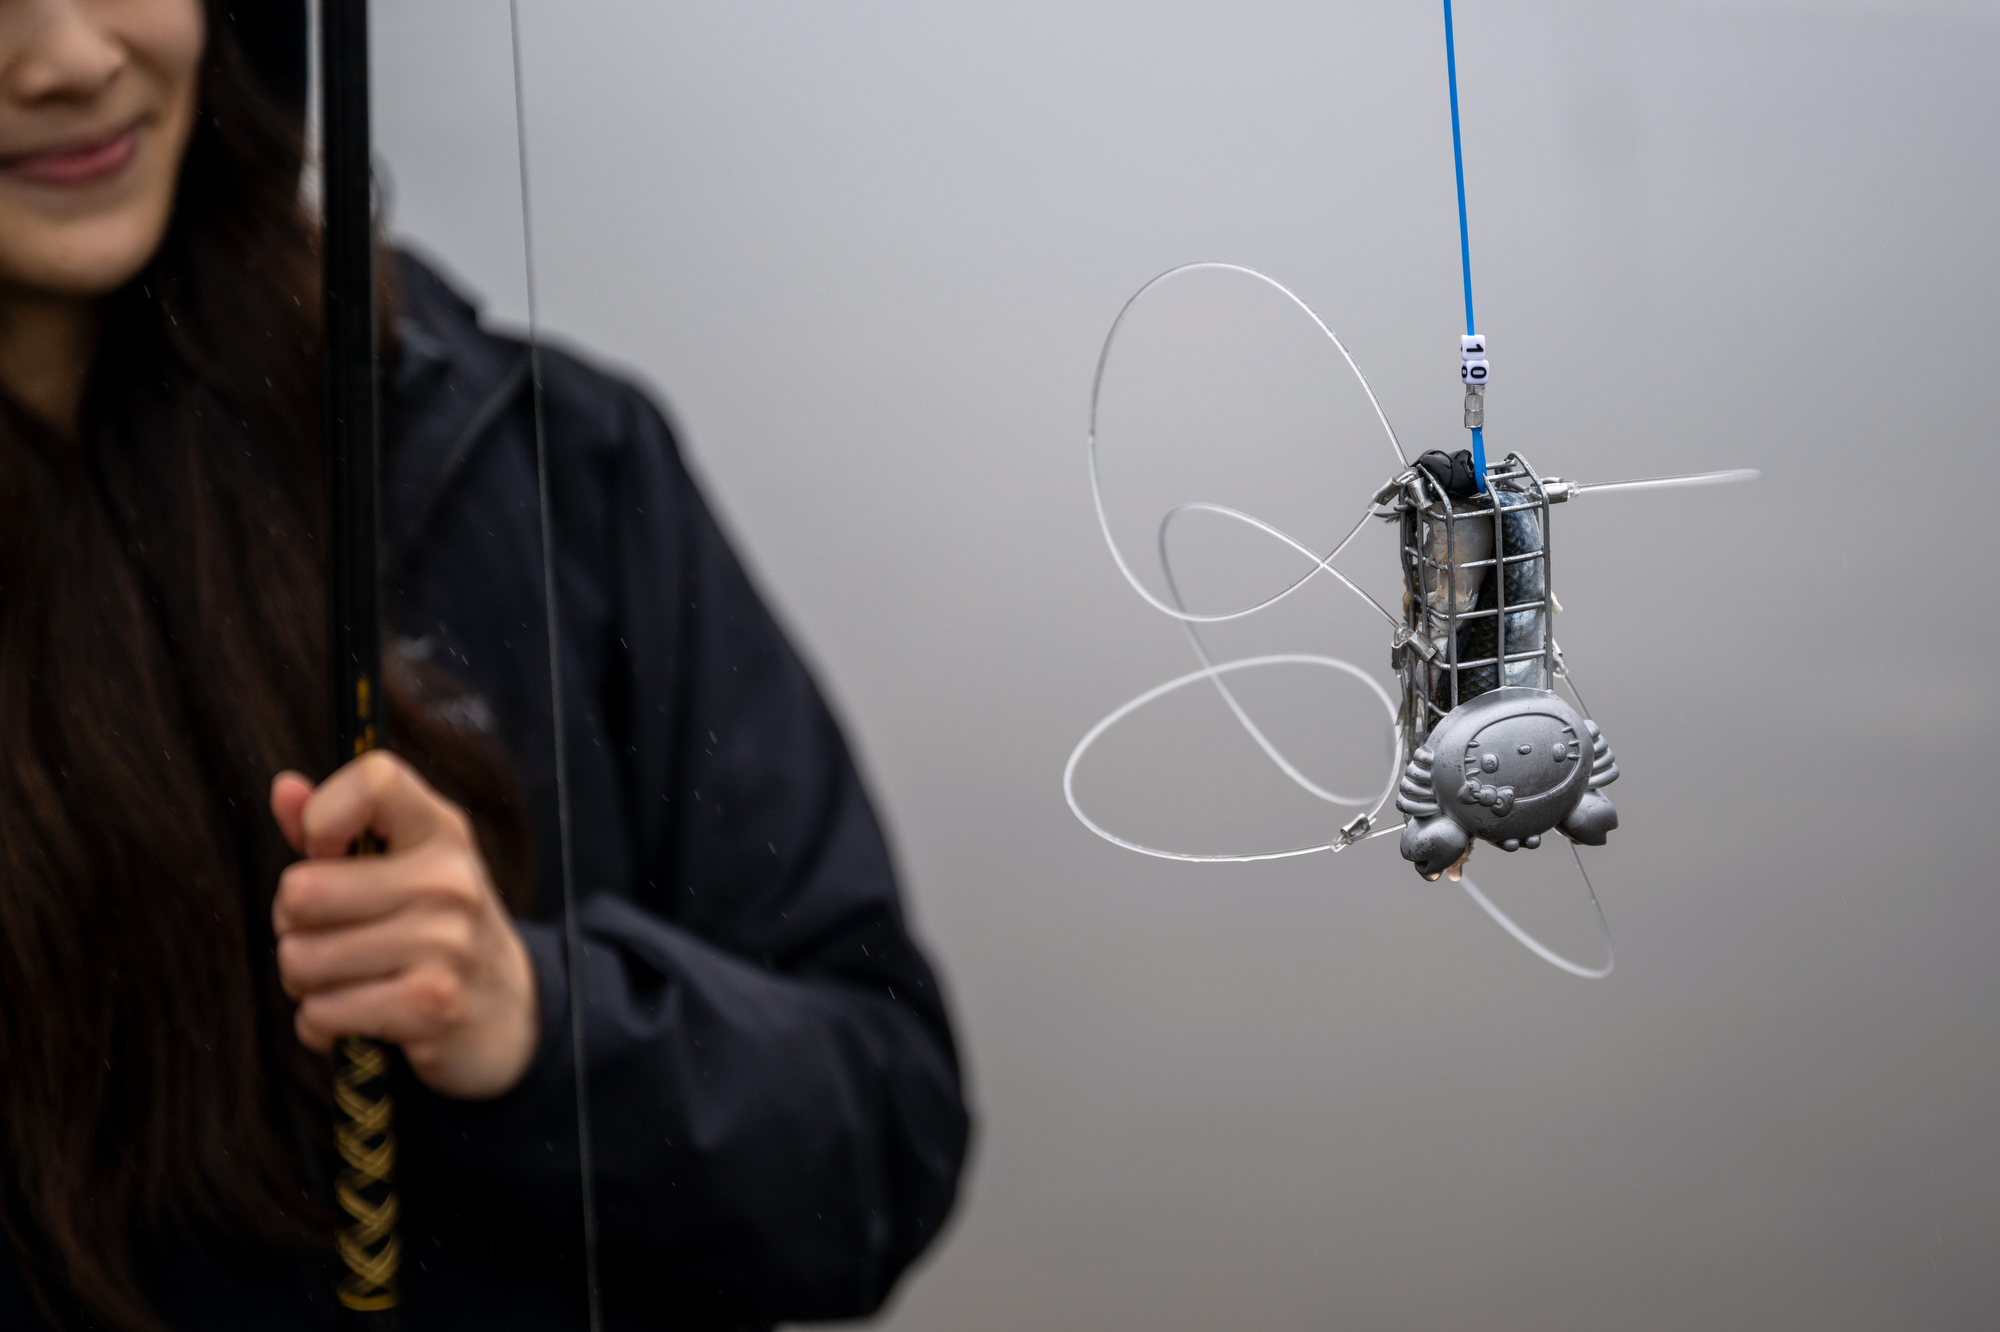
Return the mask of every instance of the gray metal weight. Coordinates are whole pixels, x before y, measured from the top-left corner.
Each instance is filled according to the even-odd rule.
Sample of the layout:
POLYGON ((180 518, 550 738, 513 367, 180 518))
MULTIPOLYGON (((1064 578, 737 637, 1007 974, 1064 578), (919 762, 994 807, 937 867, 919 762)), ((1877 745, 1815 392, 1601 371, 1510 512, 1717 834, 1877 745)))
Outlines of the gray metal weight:
POLYGON ((1510 851, 1538 847, 1543 834, 1555 829, 1586 845, 1602 845, 1617 823, 1616 809, 1598 790, 1618 777, 1615 759, 1597 727, 1550 690, 1506 686, 1486 692, 1452 710, 1431 732, 1427 743, 1415 751, 1402 777, 1396 804, 1409 820, 1401 837, 1401 851, 1427 880, 1436 878, 1465 855, 1475 837, 1510 851))

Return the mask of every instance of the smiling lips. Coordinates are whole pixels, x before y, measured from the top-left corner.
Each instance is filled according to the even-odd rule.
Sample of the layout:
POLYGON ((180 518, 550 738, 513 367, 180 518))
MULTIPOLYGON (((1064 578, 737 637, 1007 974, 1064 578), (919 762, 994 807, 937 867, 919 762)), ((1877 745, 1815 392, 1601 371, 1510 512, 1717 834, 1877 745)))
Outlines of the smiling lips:
POLYGON ((131 160, 136 150, 138 131, 134 126, 108 138, 59 150, 22 155, 0 160, 0 170, 17 179, 52 185, 78 185, 89 184, 114 174, 131 160))

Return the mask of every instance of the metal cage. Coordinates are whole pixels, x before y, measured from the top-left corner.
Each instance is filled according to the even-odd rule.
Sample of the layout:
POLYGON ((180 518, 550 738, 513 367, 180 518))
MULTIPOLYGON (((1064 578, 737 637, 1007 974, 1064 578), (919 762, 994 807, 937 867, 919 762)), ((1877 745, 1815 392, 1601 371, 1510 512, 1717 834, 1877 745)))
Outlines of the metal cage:
POLYGON ((1567 495, 1560 482, 1548 486, 1520 454, 1512 453, 1487 471, 1485 493, 1455 499, 1420 466, 1399 476, 1392 511, 1399 521, 1401 558, 1405 587, 1403 628, 1396 634, 1392 663, 1403 681, 1401 723, 1406 753, 1415 753, 1446 714, 1471 699, 1505 684, 1552 690, 1557 667, 1550 615, 1555 605, 1551 572, 1550 506, 1567 495))

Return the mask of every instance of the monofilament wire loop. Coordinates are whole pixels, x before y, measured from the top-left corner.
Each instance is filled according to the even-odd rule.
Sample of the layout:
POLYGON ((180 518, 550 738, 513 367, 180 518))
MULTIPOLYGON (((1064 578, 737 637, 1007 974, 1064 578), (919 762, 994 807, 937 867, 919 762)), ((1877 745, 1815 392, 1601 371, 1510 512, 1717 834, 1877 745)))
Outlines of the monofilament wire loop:
MULTIPOLYGON (((1214 677, 1214 685, 1241 726, 1270 759, 1295 784, 1317 798, 1336 805, 1352 807, 1368 806, 1373 796, 1349 797, 1337 794, 1312 781, 1285 756, 1254 721, 1219 674, 1214 677)), ((1167 537, 1173 520, 1180 514, 1193 511, 1214 512, 1234 517, 1237 511, 1210 504, 1194 503, 1175 506, 1163 516, 1158 535, 1158 550, 1169 591, 1177 608, 1185 608, 1173 573, 1167 537)), ((1204 667, 1213 667, 1213 661, 1195 623, 1181 622, 1196 655, 1204 667)), ((1366 514, 1319 565, 1324 566, 1339 555, 1360 531, 1370 515, 1366 514)), ((1382 610, 1367 593, 1342 578, 1342 582, 1382 610)), ((1389 703, 1390 726, 1397 743, 1394 704, 1389 703)), ((1388 702, 1372 678, 1362 673, 1362 677, 1388 702)), ((1300 579, 1311 578, 1314 569, 1300 579)), ((1375 808, 1378 812, 1382 803, 1376 800, 1375 808)), ((1264 527, 1252 518, 1252 525, 1264 527)))
POLYGON ((1272 536, 1315 562, 1315 569, 1267 600, 1237 611, 1211 615, 1193 614, 1165 603, 1145 587, 1127 561, 1112 534, 1103 496, 1098 457, 1099 410, 1106 369, 1120 329, 1140 299, 1169 281, 1196 271, 1223 271, 1249 277, 1274 289, 1300 310, 1335 347, 1354 374, 1376 415, 1400 468, 1409 465, 1397 437, 1363 372, 1333 330, 1298 296, 1275 279, 1247 267, 1215 261, 1201 261, 1172 268, 1148 281, 1124 303, 1107 333, 1098 358, 1091 388, 1087 445, 1092 495, 1101 530, 1114 561, 1127 581, 1149 605, 1176 620, 1193 623, 1217 623, 1243 618, 1284 600, 1322 570, 1367 600, 1394 623, 1398 621, 1363 591, 1330 566, 1331 555, 1323 557, 1283 531, 1249 515, 1217 505, 1195 506, 1232 517, 1272 536))
POLYGON ((1532 952, 1557 968, 1584 979, 1602 979, 1610 975, 1615 965, 1615 956, 1609 926, 1575 842, 1568 843, 1597 921, 1605 949, 1606 961, 1602 968, 1587 968, 1558 954, 1526 932, 1478 889, 1469 876, 1460 877, 1459 884, 1474 901, 1510 934, 1532 952))
MULTIPOLYGON (((1100 720, 1078 742, 1065 766, 1062 787, 1071 812, 1091 831, 1115 845, 1150 857, 1197 863, 1244 863, 1292 858, 1334 849, 1335 840, 1283 851, 1215 854, 1188 853, 1155 848, 1126 839, 1099 825, 1084 812, 1074 792, 1074 774, 1085 753, 1105 732, 1128 716, 1164 696, 1192 684, 1242 670, 1287 664, 1320 666, 1345 673, 1363 682, 1383 702, 1393 727, 1396 703, 1373 677, 1346 660, 1315 654, 1272 654, 1209 665, 1155 687, 1130 700, 1100 720)), ((1384 806, 1394 791, 1404 756, 1399 741, 1382 794, 1377 798, 1370 818, 1384 806)))

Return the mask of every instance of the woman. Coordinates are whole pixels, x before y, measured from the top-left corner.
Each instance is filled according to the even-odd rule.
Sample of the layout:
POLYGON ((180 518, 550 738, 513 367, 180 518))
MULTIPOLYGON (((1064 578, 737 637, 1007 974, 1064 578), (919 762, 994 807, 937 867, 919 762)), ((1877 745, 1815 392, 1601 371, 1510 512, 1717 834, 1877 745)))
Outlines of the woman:
MULTIPOLYGON (((406 256, 384 266, 390 308, 383 516, 395 747, 314 783, 303 775, 324 746, 317 296, 311 226, 298 207, 299 122, 248 63, 221 0, 0 0, 0 1070, 0 1327, 271 1328, 330 1323, 326 1051, 340 1035, 373 1035, 397 1045, 405 1327, 561 1328, 582 1322, 574 1073, 554 847, 553 749, 525 348, 481 330, 467 304, 406 256), (339 854, 366 827, 389 843, 369 862, 339 854)), ((834 724, 709 518, 660 417, 635 391, 558 354, 543 357, 584 974, 585 1041, 608 1327, 738 1327, 872 1310, 949 1211, 967 1132, 953 1045, 934 978, 905 931, 879 830, 834 724)))

